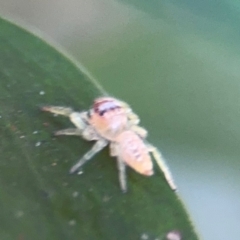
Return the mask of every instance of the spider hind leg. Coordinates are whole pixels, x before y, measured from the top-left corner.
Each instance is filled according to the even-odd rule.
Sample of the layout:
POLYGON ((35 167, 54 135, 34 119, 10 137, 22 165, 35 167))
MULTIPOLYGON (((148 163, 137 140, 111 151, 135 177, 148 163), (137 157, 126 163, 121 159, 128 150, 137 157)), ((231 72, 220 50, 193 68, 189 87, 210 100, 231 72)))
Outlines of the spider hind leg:
POLYGON ((153 145, 148 145, 149 153, 150 151, 153 155, 153 156, 159 167, 162 171, 165 177, 165 178, 169 185, 171 189, 175 191, 177 190, 177 186, 175 185, 174 180, 170 171, 161 154, 156 147, 152 146, 153 145))
POLYGON ((84 154, 82 158, 74 165, 72 167, 70 170, 70 173, 73 173, 82 166, 88 161, 92 159, 93 156, 104 148, 108 143, 106 140, 102 139, 98 140, 88 152, 84 154))

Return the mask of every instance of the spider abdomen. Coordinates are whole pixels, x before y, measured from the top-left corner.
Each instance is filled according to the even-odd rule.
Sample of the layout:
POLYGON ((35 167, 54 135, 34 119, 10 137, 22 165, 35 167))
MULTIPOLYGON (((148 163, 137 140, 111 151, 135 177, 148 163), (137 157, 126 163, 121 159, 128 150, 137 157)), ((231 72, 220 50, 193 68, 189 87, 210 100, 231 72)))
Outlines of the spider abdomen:
POLYGON ((135 133, 132 131, 127 130, 121 133, 116 139, 116 140, 118 147, 118 154, 123 161, 132 168, 139 173, 144 175, 149 176, 153 175, 153 166, 151 158, 147 148, 145 144, 141 138, 135 133))

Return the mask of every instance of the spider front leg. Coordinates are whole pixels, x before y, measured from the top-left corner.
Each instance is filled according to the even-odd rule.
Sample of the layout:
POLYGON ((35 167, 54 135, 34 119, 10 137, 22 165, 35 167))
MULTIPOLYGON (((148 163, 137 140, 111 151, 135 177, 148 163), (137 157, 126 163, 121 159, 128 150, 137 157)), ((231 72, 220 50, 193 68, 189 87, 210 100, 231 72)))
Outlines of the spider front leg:
MULTIPOLYGON (((43 111, 45 111, 60 115, 66 116, 69 117, 72 122, 78 129, 83 130, 85 129, 88 124, 88 116, 87 112, 75 112, 72 108, 57 106, 45 106, 40 109, 43 111)), ((66 135, 70 135, 72 134, 68 134, 66 135)), ((66 132, 67 134, 67 131, 66 132)))
POLYGON ((55 132, 54 134, 55 136, 64 135, 69 135, 82 136, 83 131, 77 128, 71 128, 67 129, 61 130, 55 132))
POLYGON ((159 153, 158 149, 151 145, 148 145, 148 149, 153 155, 159 167, 162 171, 164 174, 165 178, 172 190, 176 191, 177 190, 177 186, 175 184, 171 173, 160 152, 159 153))
POLYGON ((86 140, 91 141, 96 140, 94 141, 99 140, 100 137, 99 136, 95 130, 89 125, 87 125, 82 128, 84 129, 75 128, 71 128, 57 131, 53 134, 56 136, 63 135, 67 135, 80 136, 86 140))
POLYGON ((71 128, 58 131, 55 132, 55 135, 69 135, 82 136, 84 139, 89 140, 98 140, 99 136, 95 136, 98 134, 88 125, 88 116, 87 112, 74 112, 71 108, 52 106, 44 106, 46 107, 42 107, 42 110, 57 114, 62 115, 69 117, 71 121, 77 128, 71 128))
POLYGON ((40 110, 50 112, 56 114, 63 115, 69 117, 71 114, 72 113, 74 112, 72 108, 57 106, 45 106, 40 108, 42 109, 40 110))
POLYGON ((93 146, 91 150, 90 150, 85 154, 83 156, 70 170, 70 173, 73 173, 88 161, 97 153, 103 149, 108 143, 109 142, 103 139, 99 139, 93 146))

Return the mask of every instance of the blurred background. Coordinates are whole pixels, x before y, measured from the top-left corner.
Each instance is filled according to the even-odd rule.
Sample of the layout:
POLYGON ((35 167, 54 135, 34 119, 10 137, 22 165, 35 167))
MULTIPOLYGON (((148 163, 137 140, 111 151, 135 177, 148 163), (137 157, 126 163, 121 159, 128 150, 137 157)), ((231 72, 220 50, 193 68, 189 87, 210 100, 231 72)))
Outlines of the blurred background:
POLYGON ((91 73, 110 94, 128 102, 141 117, 142 123, 149 131, 151 141, 162 151, 168 162, 179 187, 179 193, 185 204, 200 235, 206 240, 213 240, 239 239, 240 233, 240 191, 239 187, 240 177, 240 87, 240 33, 239 29, 240 19, 240 3, 233 0, 190 1, 186 0, 147 0, 84 0, 45 0, 39 1, 15 0, 0 0, 0 15, 12 20, 36 33, 48 41, 54 42, 76 59, 91 73))

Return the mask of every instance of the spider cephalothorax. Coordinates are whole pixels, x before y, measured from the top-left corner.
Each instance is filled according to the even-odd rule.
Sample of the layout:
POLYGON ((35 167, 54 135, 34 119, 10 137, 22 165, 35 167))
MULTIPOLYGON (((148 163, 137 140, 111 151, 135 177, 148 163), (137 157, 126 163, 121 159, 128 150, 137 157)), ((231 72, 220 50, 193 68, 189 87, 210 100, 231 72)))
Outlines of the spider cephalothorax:
POLYGON ((107 97, 103 97, 95 100, 93 106, 93 111, 101 116, 103 116, 106 112, 120 110, 122 108, 121 104, 122 103, 117 100, 113 98, 107 97))
POLYGON ((89 122, 96 130, 100 135, 109 140, 114 140, 115 137, 120 133, 125 130, 129 128, 128 112, 131 112, 128 108, 123 106, 123 103, 116 99, 108 97, 101 97, 103 98, 99 98, 94 101, 93 107, 90 111, 90 115, 89 122))
POLYGON ((138 125, 140 121, 137 115, 133 113, 128 104, 117 99, 109 97, 102 97, 95 100, 93 106, 89 111, 77 112, 73 111, 71 108, 51 106, 46 106, 41 109, 44 111, 48 111, 57 114, 68 116, 76 127, 74 128, 57 131, 55 135, 75 135, 80 136, 89 141, 96 141, 91 150, 86 153, 71 169, 70 172, 73 173, 94 156, 98 152, 109 144, 110 148, 110 155, 117 158, 119 173, 120 186, 123 191, 127 191, 126 174, 125 170, 127 165, 139 173, 143 175, 149 176, 153 174, 153 166, 150 153, 152 153, 157 163, 163 172, 168 183, 173 190, 177 189, 170 172, 159 151, 153 146, 146 142, 147 131, 138 125))

